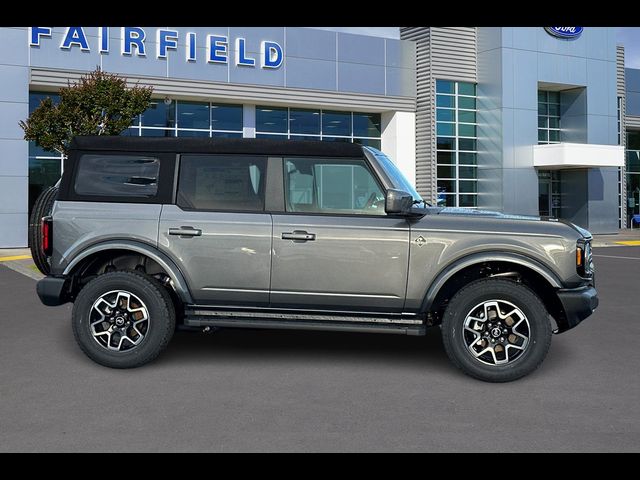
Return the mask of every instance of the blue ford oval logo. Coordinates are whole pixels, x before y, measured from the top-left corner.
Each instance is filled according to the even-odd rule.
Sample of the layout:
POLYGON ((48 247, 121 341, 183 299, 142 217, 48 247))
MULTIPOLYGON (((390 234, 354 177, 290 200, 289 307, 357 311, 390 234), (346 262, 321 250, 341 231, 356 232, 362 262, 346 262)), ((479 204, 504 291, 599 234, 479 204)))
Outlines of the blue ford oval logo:
POLYGON ((570 39, 579 37, 583 31, 584 27, 577 27, 544 27, 547 32, 554 37, 570 39))

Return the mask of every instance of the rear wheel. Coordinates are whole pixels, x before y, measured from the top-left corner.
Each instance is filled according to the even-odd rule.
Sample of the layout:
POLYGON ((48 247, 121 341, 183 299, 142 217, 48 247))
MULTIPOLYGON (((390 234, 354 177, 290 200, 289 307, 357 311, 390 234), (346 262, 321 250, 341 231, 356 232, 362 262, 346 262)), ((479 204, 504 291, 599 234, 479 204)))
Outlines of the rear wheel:
POLYGON ((473 377, 490 382, 505 382, 515 380, 532 372, 542 363, 549 349, 552 332, 548 314, 543 304, 534 292, 524 285, 509 280, 491 279, 476 280, 458 292, 451 300, 445 312, 442 324, 443 342, 448 355, 452 362, 465 373, 473 377))
POLYGON ((100 275, 87 284, 79 293, 74 304, 72 316, 72 323, 74 335, 79 346, 87 356, 99 364, 114 368, 131 368, 143 365, 155 359, 168 344, 175 329, 175 308, 168 291, 155 279, 139 272, 127 271, 116 271, 100 275))
POLYGON ((33 261, 40 272, 46 275, 50 273, 50 267, 49 258, 44 254, 42 243, 42 228, 41 221, 43 217, 50 215, 58 191, 58 187, 53 186, 44 190, 39 196, 34 205, 30 219, 28 237, 28 245, 30 249, 33 261))

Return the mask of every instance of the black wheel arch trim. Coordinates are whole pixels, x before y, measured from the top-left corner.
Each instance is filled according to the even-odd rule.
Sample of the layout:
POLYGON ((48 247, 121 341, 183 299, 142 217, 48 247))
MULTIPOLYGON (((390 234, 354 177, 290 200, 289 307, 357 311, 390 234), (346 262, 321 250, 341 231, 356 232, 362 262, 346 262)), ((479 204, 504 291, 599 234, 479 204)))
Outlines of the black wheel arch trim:
POLYGON ((455 274, 468 267, 486 262, 504 262, 513 263, 530 269, 541 275, 553 288, 562 288, 563 284, 557 274, 535 259, 519 253, 492 251, 486 251, 465 256, 451 262, 441 269, 427 290, 420 308, 420 312, 428 312, 431 308, 435 299, 442 288, 455 274))
POLYGON ((116 239, 95 243, 86 247, 80 252, 73 255, 73 259, 64 267, 63 276, 69 276, 77 266, 84 260, 94 254, 110 250, 126 250, 145 255, 157 262, 167 273, 173 282, 176 292, 182 301, 187 304, 193 304, 193 299, 184 275, 174 260, 164 253, 158 250, 155 246, 138 240, 120 239, 116 239))

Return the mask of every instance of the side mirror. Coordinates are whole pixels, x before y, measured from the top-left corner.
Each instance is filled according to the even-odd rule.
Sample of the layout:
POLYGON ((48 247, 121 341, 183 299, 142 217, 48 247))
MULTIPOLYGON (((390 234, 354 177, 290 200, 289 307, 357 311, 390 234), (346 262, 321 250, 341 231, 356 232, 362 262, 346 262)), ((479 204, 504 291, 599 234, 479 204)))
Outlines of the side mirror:
POLYGON ((388 214, 408 214, 413 206, 413 196, 407 192, 400 190, 390 189, 386 191, 385 204, 385 212, 388 214))

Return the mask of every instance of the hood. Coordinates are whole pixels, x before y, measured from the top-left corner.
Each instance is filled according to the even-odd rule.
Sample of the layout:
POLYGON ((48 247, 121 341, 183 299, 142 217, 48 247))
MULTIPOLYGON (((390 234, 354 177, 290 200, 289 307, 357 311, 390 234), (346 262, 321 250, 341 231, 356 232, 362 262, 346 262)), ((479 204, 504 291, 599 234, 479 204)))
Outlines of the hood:
POLYGON ((453 207, 425 207, 426 215, 451 216, 474 217, 474 218, 483 217, 494 218, 498 220, 511 220, 535 222, 550 222, 563 224, 568 226, 579 233, 583 237, 589 239, 593 237, 589 231, 570 222, 552 217, 545 217, 530 215, 504 214, 496 211, 453 207))

